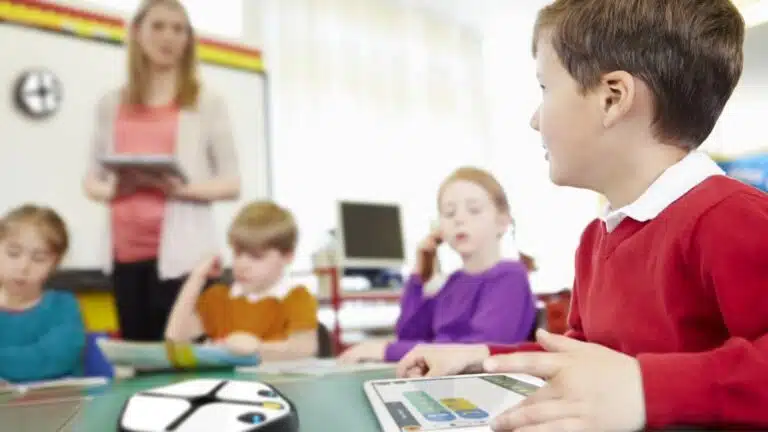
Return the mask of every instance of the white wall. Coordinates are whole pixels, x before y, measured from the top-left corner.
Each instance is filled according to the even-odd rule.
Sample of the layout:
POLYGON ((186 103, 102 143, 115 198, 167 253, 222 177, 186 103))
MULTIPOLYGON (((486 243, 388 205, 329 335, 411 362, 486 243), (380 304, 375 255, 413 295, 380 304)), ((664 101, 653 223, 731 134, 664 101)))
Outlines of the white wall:
MULTIPOLYGON (((304 0, 253 0, 244 2, 244 30, 241 42, 263 50, 271 84, 271 124, 275 199, 295 210, 302 232, 296 268, 308 269, 310 254, 335 224, 334 201, 340 198, 397 202, 403 204, 409 256, 435 216, 435 193, 441 179, 460 164, 488 165, 490 159, 481 72, 481 44, 478 39, 430 15, 377 0, 321 3, 304 0)), ((63 4, 107 11, 114 0, 59 0, 63 4)))
POLYGON ((574 255, 582 229, 598 214, 599 204, 594 193, 572 189, 556 187, 549 181, 548 168, 538 133, 529 127, 529 121, 540 100, 540 91, 535 75, 535 64, 531 54, 531 32, 539 5, 532 3, 525 7, 517 1, 499 12, 486 31, 484 68, 492 122, 491 134, 492 140, 493 167, 508 191, 517 223, 517 240, 520 250, 534 256, 541 270, 532 277, 533 290, 540 292, 555 291, 572 286, 574 271, 574 255))
POLYGON ((766 132, 765 123, 768 118, 768 49, 768 23, 748 30, 745 45, 745 62, 743 75, 731 99, 726 107, 716 128, 706 145, 705 149, 722 155, 738 155, 760 151, 768 151, 768 132, 766 132))
POLYGON ((440 181, 460 164, 486 165, 490 159, 482 98, 481 44, 478 38, 426 14, 378 0, 323 2, 300 0, 266 0, 251 12, 261 14, 263 45, 273 91, 273 118, 275 198, 295 211, 302 232, 296 268, 310 268, 309 255, 325 238, 325 232, 336 225, 335 201, 340 199, 399 202, 403 207, 407 253, 411 255, 420 239, 429 232, 430 221, 436 217, 435 195, 440 181))

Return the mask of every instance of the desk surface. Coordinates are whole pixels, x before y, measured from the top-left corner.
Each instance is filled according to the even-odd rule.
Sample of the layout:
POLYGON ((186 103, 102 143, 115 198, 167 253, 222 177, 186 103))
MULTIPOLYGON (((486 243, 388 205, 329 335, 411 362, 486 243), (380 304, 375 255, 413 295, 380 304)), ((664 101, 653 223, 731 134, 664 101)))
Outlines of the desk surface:
MULTIPOLYGON (((92 392, 93 399, 82 406, 76 416, 68 423, 67 432, 86 432, 115 430, 120 412, 127 399, 136 392, 193 378, 212 378, 253 380, 257 379, 272 384, 296 405, 299 413, 302 432, 354 431, 359 432, 380 432, 378 423, 363 393, 362 383, 367 380, 394 377, 393 370, 380 370, 350 374, 338 374, 321 377, 296 377, 272 375, 239 374, 230 372, 170 374, 147 376, 117 382, 105 388, 92 392)), ((48 408, 37 405, 34 410, 21 410, 18 406, 6 410, 0 409, 0 422, 3 426, 14 425, 12 429, 21 432, 41 432, 50 428, 50 419, 45 418, 56 414, 52 410, 63 409, 62 405, 48 408)), ((680 428, 675 431, 692 431, 697 429, 680 428)))
POLYGON ((359 432, 378 432, 380 429, 363 393, 362 384, 365 380, 394 377, 393 371, 380 370, 353 374, 339 374, 320 377, 293 377, 274 375, 239 374, 233 373, 176 374, 148 376, 118 382, 103 390, 94 393, 94 399, 83 408, 71 424, 70 431, 75 432, 107 431, 114 429, 123 405, 131 395, 136 392, 192 378, 220 378, 250 380, 258 379, 273 385, 295 404, 299 413, 302 432, 354 431, 359 432))

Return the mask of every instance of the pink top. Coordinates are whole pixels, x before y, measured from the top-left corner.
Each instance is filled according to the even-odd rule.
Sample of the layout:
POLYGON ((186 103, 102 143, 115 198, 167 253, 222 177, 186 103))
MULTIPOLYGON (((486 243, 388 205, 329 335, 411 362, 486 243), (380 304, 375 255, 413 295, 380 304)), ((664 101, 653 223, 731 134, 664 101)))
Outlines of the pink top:
MULTIPOLYGON (((157 258, 165 209, 165 197, 162 192, 152 189, 140 189, 132 193, 121 196, 113 200, 111 209, 112 231, 115 260, 119 262, 133 262, 157 258)), ((138 110, 123 106, 119 111, 115 124, 114 149, 116 153, 147 154, 174 154, 176 145, 179 111, 176 106, 142 108, 138 110)))

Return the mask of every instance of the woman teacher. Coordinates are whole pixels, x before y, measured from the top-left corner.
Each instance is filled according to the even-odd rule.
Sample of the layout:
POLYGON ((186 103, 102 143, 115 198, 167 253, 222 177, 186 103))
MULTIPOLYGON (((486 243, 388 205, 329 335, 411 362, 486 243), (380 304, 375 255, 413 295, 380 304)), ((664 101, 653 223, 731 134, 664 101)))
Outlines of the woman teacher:
POLYGON ((112 277, 121 334, 125 340, 162 341, 169 312, 187 275, 204 256, 216 251, 217 246, 212 205, 216 201, 237 199, 240 192, 239 166, 225 102, 198 81, 197 73, 196 38, 187 12, 179 0, 146 0, 141 5, 130 25, 130 37, 128 41, 128 80, 123 87, 105 95, 98 103, 96 125, 89 168, 84 181, 84 191, 90 199, 108 204, 110 211, 109 249, 106 253, 105 269, 112 277), (117 172, 109 170, 100 163, 101 157, 112 154, 134 154, 173 155, 186 178, 186 182, 169 175, 154 175, 138 170, 117 172))

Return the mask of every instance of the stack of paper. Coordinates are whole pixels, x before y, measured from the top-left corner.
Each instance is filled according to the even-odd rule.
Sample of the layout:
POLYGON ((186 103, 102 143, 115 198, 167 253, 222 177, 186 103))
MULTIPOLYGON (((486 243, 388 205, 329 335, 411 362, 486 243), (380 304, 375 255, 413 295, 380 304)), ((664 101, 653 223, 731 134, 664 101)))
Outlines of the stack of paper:
POLYGON ((24 393, 35 390, 62 389, 72 389, 77 390, 98 387, 106 385, 110 382, 107 378, 101 377, 71 377, 52 380, 31 382, 16 384, 12 384, 5 381, 0 382, 0 393, 24 393))

